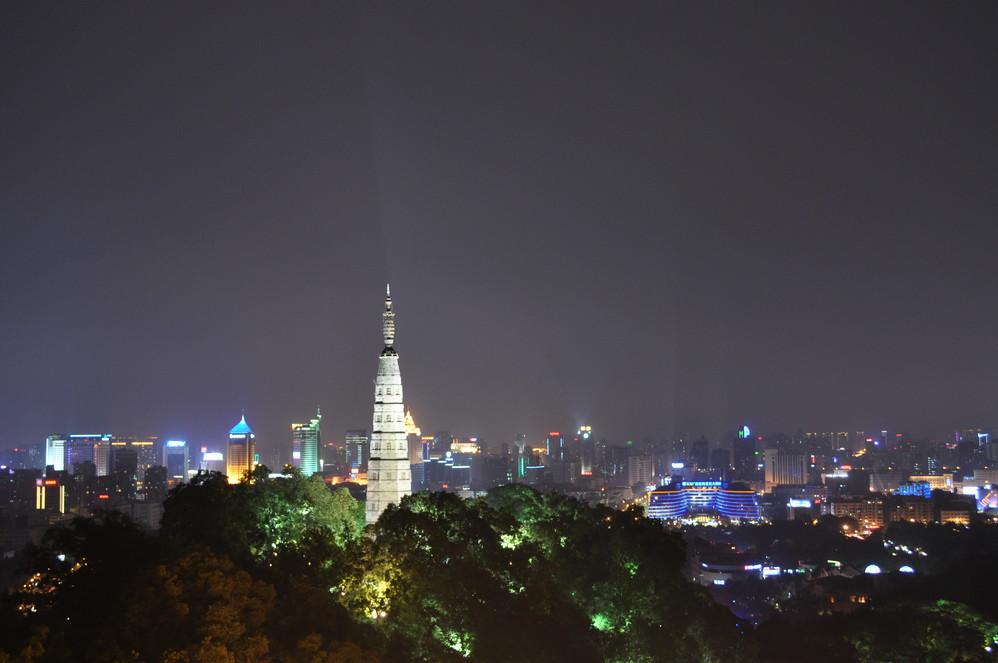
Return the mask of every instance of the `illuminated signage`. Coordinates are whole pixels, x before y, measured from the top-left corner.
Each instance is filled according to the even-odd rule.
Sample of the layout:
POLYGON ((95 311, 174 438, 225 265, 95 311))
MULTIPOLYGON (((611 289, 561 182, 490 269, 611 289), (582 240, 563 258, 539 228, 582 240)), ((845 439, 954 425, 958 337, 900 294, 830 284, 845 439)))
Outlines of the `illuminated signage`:
POLYGON ((181 440, 170 440, 172 441, 167 441, 166 446, 169 447, 181 447, 186 446, 186 442, 181 440))
POLYGON ((805 499, 789 499, 788 506, 792 508, 810 508, 812 505, 810 501, 805 499))
POLYGON ((223 461, 224 457, 222 453, 218 452, 205 452, 203 455, 203 461, 208 462, 223 461))

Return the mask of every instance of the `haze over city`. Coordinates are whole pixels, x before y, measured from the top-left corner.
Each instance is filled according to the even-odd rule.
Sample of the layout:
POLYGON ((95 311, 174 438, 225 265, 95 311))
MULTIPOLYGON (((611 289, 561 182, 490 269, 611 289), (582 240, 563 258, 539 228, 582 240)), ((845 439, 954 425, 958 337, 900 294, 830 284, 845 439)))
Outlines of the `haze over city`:
POLYGON ((150 435, 220 445, 243 411, 264 447, 287 443, 290 425, 321 409, 328 434, 369 425, 385 283, 391 282, 406 406, 427 433, 442 429, 499 443, 585 423, 616 441, 687 433, 717 438, 744 423, 759 431, 886 429, 940 436, 955 428, 993 426, 998 397, 995 286, 998 19, 993 3, 543 3, 270 3, 26 4, 0 6, 0 219, 0 447, 39 443, 52 432, 150 435))

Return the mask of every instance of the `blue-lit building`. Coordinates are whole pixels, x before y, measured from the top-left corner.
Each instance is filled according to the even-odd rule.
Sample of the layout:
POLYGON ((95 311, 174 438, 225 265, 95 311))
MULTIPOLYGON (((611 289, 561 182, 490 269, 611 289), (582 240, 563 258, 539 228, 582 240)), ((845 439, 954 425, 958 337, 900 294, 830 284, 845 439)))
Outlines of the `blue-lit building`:
POLYGON ((737 520, 755 521, 761 518, 760 509, 756 493, 743 484, 725 484, 719 481, 689 481, 674 483, 657 489, 648 493, 648 505, 646 510, 648 517, 666 520, 676 520, 686 518, 698 518, 721 517, 737 520))
POLYGON ((168 440, 163 447, 163 465, 167 471, 167 479, 171 481, 186 481, 188 477, 188 473, 190 466, 190 452, 187 442, 182 440, 168 440))
POLYGON ((743 486, 730 485, 717 491, 715 507, 718 513, 727 518, 741 520, 760 520, 761 514, 756 492, 743 486))
POLYGON ((930 483, 926 482, 902 482, 894 492, 896 495, 929 498, 932 496, 932 488, 930 483))
POLYGON ((648 517, 666 520, 679 519, 686 515, 689 509, 689 496, 683 489, 682 484, 677 483, 662 487, 648 493, 648 502, 646 513, 648 517))

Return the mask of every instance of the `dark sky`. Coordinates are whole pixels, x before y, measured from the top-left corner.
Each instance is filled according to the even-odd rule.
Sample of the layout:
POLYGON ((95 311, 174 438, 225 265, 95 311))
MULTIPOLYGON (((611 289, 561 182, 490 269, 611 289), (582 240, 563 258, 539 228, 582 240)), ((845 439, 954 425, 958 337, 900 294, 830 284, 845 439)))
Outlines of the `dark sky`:
POLYGON ((461 2, 243 2, 4 2, 0 17, 0 446, 41 442, 51 431, 152 435, 220 445, 243 411, 263 444, 288 443, 290 423, 323 408, 326 439, 370 424, 385 282, 392 282, 406 401, 421 427, 502 442, 523 431, 533 439, 586 422, 613 441, 687 433, 717 436, 744 423, 761 432, 879 428, 940 435, 953 428, 993 425, 998 405, 998 11, 994 2, 461 2))

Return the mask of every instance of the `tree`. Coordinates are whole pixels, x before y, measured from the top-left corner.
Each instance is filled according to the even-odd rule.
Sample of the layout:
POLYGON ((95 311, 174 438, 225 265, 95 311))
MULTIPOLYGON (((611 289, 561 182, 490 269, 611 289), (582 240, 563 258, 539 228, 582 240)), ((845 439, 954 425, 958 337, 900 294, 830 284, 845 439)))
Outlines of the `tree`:
POLYGON ((274 606, 276 591, 271 585, 256 579, 238 568, 226 557, 201 549, 172 562, 152 568, 127 598, 124 626, 119 630, 108 660, 127 660, 204 663, 229 660, 244 663, 264 663, 272 660, 267 620, 274 606))
POLYGON ((197 474, 189 484, 183 484, 172 490, 165 503, 162 525, 164 536, 189 543, 200 543, 246 566, 272 569, 269 576, 276 582, 288 581, 318 572, 349 542, 361 536, 363 531, 363 504, 352 498, 345 488, 330 491, 320 477, 304 477, 296 468, 286 476, 270 478, 268 469, 259 466, 238 484, 230 484, 222 474, 210 472, 197 474))

